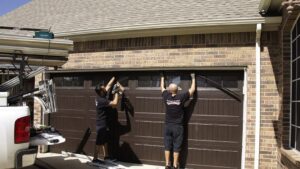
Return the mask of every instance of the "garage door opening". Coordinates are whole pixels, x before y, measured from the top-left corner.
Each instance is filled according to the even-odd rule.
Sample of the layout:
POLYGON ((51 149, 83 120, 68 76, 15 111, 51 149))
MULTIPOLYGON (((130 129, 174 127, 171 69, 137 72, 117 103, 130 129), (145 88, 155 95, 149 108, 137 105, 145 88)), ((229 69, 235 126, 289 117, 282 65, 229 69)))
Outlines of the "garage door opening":
MULTIPOLYGON (((101 72, 79 73, 51 73, 50 77, 54 79, 56 83, 56 89, 58 108, 58 112, 49 116, 50 124, 56 127, 67 139, 66 143, 49 148, 51 152, 71 151, 75 151, 85 131, 89 126, 92 130, 92 134, 85 148, 85 152, 92 156, 95 139, 95 123, 96 119, 94 86, 99 83, 107 83, 112 76, 117 76, 120 80, 121 84, 126 87, 126 97, 131 103, 134 108, 134 112, 128 112, 120 102, 117 111, 109 115, 109 121, 111 133, 110 151, 111 155, 122 161, 129 162, 164 165, 163 131, 165 114, 160 89, 160 71, 148 71, 144 72, 101 72)), ((243 125, 243 95, 244 71, 217 71, 213 70, 205 71, 196 71, 197 79, 197 92, 194 98, 187 103, 185 117, 186 131, 185 140, 181 157, 181 162, 188 168, 214 169, 227 168, 241 168, 243 125), (240 96, 240 100, 223 90, 224 89, 240 96), (211 80, 219 85, 219 88, 212 84, 208 81, 211 80)), ((166 71, 166 83, 177 83, 182 91, 186 91, 190 86, 191 80, 189 75, 190 71, 166 71)))

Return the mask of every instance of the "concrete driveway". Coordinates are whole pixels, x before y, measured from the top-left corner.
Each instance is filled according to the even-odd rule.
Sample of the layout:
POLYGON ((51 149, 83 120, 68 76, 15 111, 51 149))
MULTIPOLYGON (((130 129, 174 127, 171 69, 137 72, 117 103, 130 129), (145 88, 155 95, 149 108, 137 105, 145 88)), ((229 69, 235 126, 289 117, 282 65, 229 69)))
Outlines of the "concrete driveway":
MULTIPOLYGON (((22 168, 25 169, 96 169, 100 167, 97 167, 91 166, 86 163, 90 161, 91 157, 80 155, 72 156, 72 157, 54 153, 40 153, 42 154, 38 154, 38 159, 37 157, 35 166, 33 166, 22 168)), ((136 164, 126 163, 120 162, 120 169, 162 169, 165 167, 150 165, 136 164)))

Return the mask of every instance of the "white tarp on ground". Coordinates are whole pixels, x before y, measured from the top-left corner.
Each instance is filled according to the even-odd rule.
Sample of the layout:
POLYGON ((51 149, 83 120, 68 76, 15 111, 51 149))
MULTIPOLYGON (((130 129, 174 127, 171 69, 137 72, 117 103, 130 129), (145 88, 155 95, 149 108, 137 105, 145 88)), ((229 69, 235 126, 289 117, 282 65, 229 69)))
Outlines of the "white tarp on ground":
MULTIPOLYGON (((37 162, 36 163, 41 166, 46 168, 59 169, 99 169, 96 167, 92 167, 86 163, 91 161, 92 157, 78 154, 76 155, 66 155, 67 151, 62 154, 50 153, 42 153, 38 154, 37 162)), ((152 165, 138 164, 129 163, 119 162, 119 164, 127 169, 162 169, 165 167, 152 165)))

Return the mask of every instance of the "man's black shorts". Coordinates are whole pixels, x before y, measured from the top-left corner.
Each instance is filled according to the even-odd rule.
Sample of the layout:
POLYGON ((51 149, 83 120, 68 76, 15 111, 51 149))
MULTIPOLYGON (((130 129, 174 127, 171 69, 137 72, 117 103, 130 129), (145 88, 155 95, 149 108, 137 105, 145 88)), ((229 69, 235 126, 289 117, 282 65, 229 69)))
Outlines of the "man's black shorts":
POLYGON ((164 138, 165 150, 170 151, 171 151, 173 147, 173 151, 175 152, 180 152, 183 140, 183 136, 184 130, 183 126, 178 124, 167 124, 165 125, 164 138))
POLYGON ((97 134, 96 141, 96 145, 105 145, 103 144, 107 143, 107 129, 105 128, 97 128, 97 134))

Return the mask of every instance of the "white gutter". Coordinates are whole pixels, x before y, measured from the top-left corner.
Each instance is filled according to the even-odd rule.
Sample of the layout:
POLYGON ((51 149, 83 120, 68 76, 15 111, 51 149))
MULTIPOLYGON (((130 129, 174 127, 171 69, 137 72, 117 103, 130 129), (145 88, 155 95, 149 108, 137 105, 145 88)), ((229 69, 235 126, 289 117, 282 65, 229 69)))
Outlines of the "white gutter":
POLYGON ((150 23, 144 24, 126 25, 119 27, 105 27, 94 29, 87 29, 70 31, 60 32, 55 32, 55 36, 57 37, 61 37, 78 36, 89 34, 102 34, 114 32, 122 32, 142 30, 162 29, 171 28, 180 28, 195 27, 216 26, 240 25, 245 25, 262 23, 267 24, 280 24, 282 20, 282 17, 255 17, 251 18, 235 18, 225 19, 205 20, 183 21, 179 22, 171 23, 173 22, 167 23, 150 23))
POLYGON ((73 50, 73 41, 64 39, 48 39, 38 38, 34 38, 31 36, 11 35, 0 33, 0 45, 15 46, 29 47, 36 48, 49 48, 49 42, 50 44, 50 48, 53 49, 67 50, 69 51, 73 50))
POLYGON ((256 116, 255 123, 255 145, 254 164, 254 169, 259 169, 259 164, 260 158, 259 160, 260 152, 260 115, 261 117, 260 108, 260 97, 261 79, 261 65, 260 61, 261 55, 261 49, 260 44, 262 28, 262 24, 257 24, 256 31, 256 109, 255 118, 256 116))

